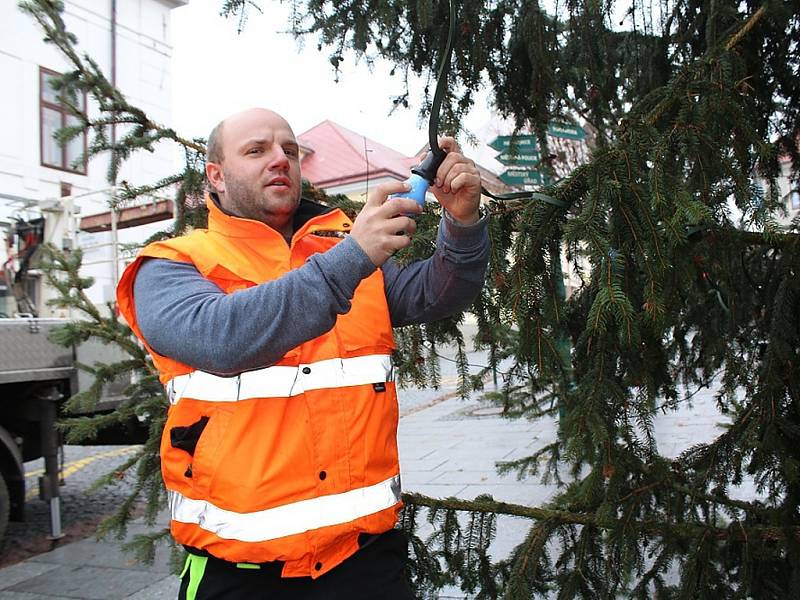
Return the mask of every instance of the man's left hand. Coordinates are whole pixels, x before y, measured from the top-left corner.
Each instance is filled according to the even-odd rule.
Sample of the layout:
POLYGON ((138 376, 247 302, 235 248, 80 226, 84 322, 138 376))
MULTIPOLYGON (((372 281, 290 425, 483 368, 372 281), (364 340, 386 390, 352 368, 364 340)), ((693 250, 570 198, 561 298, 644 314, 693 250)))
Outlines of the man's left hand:
POLYGON ((430 189, 439 202, 455 221, 463 225, 475 224, 480 218, 479 214, 481 191, 481 180, 479 172, 473 161, 463 156, 458 145, 452 137, 444 137, 439 140, 440 147, 448 153, 437 171, 436 179, 430 189))

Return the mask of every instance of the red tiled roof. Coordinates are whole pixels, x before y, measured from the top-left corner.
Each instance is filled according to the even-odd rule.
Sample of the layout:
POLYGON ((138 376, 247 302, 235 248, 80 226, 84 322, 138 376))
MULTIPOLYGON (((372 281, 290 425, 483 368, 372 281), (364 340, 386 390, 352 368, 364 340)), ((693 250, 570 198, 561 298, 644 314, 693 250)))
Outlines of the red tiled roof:
POLYGON ((329 187, 365 179, 368 173, 370 178, 389 176, 402 180, 407 179, 411 167, 417 163, 417 157, 407 157, 396 151, 333 122, 326 120, 297 136, 298 143, 314 151, 303 158, 301 164, 302 176, 318 187, 329 187), (368 165, 365 159, 365 144, 367 149, 368 165))

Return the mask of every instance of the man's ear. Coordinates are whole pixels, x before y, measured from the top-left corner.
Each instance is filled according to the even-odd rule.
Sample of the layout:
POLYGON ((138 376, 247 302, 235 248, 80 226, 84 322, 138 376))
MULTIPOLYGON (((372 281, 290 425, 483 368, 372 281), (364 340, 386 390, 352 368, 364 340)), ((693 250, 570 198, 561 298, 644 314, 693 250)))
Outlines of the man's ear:
POLYGON ((208 162, 206 165, 206 175, 210 184, 217 192, 224 193, 225 191, 225 185, 223 171, 220 163, 208 162))

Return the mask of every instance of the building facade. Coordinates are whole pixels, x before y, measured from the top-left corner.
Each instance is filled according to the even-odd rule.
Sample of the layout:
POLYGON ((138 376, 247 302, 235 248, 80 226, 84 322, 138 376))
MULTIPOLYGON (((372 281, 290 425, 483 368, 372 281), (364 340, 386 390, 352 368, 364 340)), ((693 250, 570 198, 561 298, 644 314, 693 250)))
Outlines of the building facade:
MULTIPOLYGON (((90 141, 84 134, 62 149, 51 136, 61 126, 73 124, 73 117, 61 106, 51 83, 53 76, 70 70, 70 64, 56 47, 43 41, 43 32, 34 20, 9 1, 0 3, 0 73, 7 90, 0 98, 0 216, 7 233, 14 229, 18 219, 33 221, 43 217, 47 231, 44 238, 65 248, 78 245, 84 249, 85 273, 97 279, 90 296, 97 302, 111 301, 120 259, 109 233, 80 233, 79 219, 83 216, 108 211, 111 185, 107 179, 108 158, 102 155, 84 164, 79 158, 90 141)), ((128 100, 158 122, 169 123, 171 118, 171 68, 170 19, 172 10, 186 4, 189 0, 65 0, 63 18, 68 29, 78 37, 78 51, 91 57, 128 100)), ((122 167, 119 178, 134 184, 154 182, 175 170, 175 149, 164 145, 152 153, 136 153, 122 167)), ((17 239, 5 248, 4 262, 18 260, 19 246, 17 239)), ((142 232, 121 230, 116 238, 119 243, 142 238, 142 232)), ((81 99, 89 116, 97 115, 99 110, 91 98, 81 99)), ((46 314, 44 294, 32 299, 41 314, 46 314)), ((6 297, 0 312, 14 312, 13 302, 6 297)), ((110 137, 122 133, 109 131, 110 137)))
MULTIPOLYGON (((417 165, 427 146, 421 149, 416 156, 408 157, 380 143, 329 120, 326 120, 297 136, 301 149, 301 169, 303 177, 315 186, 330 194, 343 194, 356 201, 365 201, 370 190, 383 183, 406 180, 410 175, 411 168, 417 165)), ((493 193, 502 193, 512 190, 492 172, 477 164, 484 187, 493 193)))

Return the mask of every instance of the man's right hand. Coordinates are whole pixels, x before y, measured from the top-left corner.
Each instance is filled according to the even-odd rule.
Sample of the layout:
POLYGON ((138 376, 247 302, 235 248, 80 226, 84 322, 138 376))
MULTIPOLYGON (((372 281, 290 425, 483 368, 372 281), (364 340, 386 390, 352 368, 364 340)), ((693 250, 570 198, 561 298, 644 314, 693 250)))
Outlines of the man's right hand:
POLYGON ((363 208, 354 221, 351 231, 351 235, 376 267, 380 267, 394 253, 410 244, 410 237, 416 230, 416 222, 405 214, 418 214, 423 210, 416 201, 406 198, 398 198, 386 199, 390 194, 408 192, 411 186, 403 182, 393 182, 379 185, 369 196, 363 208))

